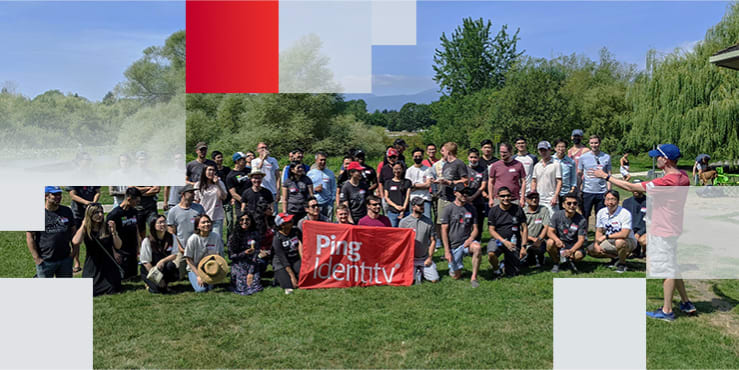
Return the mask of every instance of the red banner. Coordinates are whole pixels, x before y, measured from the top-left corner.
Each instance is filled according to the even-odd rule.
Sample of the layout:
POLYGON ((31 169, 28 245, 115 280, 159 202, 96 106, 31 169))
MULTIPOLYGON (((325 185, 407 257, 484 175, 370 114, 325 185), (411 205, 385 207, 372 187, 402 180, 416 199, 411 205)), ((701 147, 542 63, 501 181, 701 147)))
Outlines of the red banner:
POLYGON ((299 283, 301 289, 324 288, 336 288, 379 285, 408 286, 412 284, 414 275, 413 257, 414 251, 415 230, 411 229, 344 225, 313 221, 306 221, 303 226, 303 251, 299 283))

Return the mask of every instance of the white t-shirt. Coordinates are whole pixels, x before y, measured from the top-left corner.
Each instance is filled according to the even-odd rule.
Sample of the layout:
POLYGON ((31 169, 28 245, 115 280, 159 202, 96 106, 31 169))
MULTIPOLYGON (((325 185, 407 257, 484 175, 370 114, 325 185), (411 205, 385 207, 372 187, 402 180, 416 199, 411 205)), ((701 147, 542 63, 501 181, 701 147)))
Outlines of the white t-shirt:
POLYGON ((211 185, 205 191, 201 191, 196 184, 195 201, 203 207, 207 215, 210 216, 213 221, 223 220, 225 217, 225 213, 223 209, 222 202, 218 195, 218 189, 219 187, 224 194, 228 193, 224 184, 220 179, 216 186, 211 185))
POLYGON ((537 157, 530 153, 524 155, 517 155, 519 154, 514 155, 514 159, 518 161, 523 165, 526 176, 526 193, 530 192, 530 187, 533 173, 533 169, 535 164, 537 160, 537 157))
MULTIPOLYGON (((211 232, 207 237, 203 237, 197 234, 194 234, 190 236, 186 244, 184 256, 192 259, 194 264, 196 267, 202 258, 209 255, 216 254, 223 256, 224 248, 222 240, 218 234, 211 232)), ((187 270, 192 272, 188 263, 187 270)))
MULTIPOLYGON (((275 197, 277 193, 276 175, 276 171, 279 171, 280 169, 278 162, 274 157, 267 157, 266 161, 260 170, 265 173, 262 183, 262 187, 268 189, 275 197)), ((256 158, 251 161, 252 171, 256 170, 262 161, 260 158, 256 158)))
MULTIPOLYGON (((406 171, 405 178, 409 180, 413 184, 424 184, 428 179, 433 178, 433 174, 430 172, 430 168, 422 165, 421 168, 414 166, 409 167, 406 171)), ((411 200, 417 197, 421 197, 427 201, 431 201, 431 196, 428 189, 416 189, 411 192, 411 200)))
POLYGON ((542 204, 548 205, 552 198, 555 197, 556 184, 556 180, 562 178, 562 173, 560 164, 555 162, 551 159, 545 167, 543 160, 538 162, 534 167, 532 177, 537 180, 537 186, 536 191, 539 193, 542 204))
POLYGON ((632 216, 630 212, 619 205, 613 215, 610 214, 607 207, 604 207, 599 210, 596 217, 596 228, 604 228, 604 234, 608 236, 614 233, 620 232, 624 228, 630 229, 628 238, 634 240, 635 238, 632 227, 632 216))
MULTIPOLYGON (((150 237, 145 237, 142 242, 140 252, 140 261, 143 265, 143 263, 152 263, 152 257, 153 259, 152 252, 151 244, 149 238, 150 237)), ((171 255, 174 248, 170 245, 170 248, 165 251, 167 255, 171 255)))

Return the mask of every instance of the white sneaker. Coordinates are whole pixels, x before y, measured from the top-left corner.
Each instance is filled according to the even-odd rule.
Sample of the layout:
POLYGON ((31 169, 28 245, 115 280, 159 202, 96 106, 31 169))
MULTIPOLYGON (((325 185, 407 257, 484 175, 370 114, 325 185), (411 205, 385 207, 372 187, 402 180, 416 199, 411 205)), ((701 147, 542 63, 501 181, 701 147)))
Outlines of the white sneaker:
POLYGON ((293 293, 293 289, 289 288, 287 289, 285 289, 285 294, 288 295, 292 293, 293 293))

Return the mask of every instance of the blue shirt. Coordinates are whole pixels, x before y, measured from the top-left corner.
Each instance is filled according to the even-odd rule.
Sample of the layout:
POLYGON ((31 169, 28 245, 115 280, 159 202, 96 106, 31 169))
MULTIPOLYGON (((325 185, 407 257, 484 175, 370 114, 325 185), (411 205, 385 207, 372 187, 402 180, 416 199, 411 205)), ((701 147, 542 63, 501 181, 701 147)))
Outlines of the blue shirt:
POLYGON ((588 174, 588 170, 593 170, 600 169, 606 172, 611 172, 611 157, 607 154, 600 151, 597 157, 591 151, 584 154, 580 157, 578 171, 582 171, 583 175, 583 193, 602 194, 607 193, 607 182, 603 179, 598 178, 588 174))
POLYGON ((574 160, 568 156, 566 154, 563 159, 559 159, 557 156, 553 156, 555 163, 559 163, 561 167, 562 179, 562 185, 560 195, 562 196, 570 192, 570 189, 577 186, 577 172, 574 160))
POLYGON ((333 202, 336 191, 336 179, 333 172, 330 169, 326 168, 322 171, 316 168, 309 171, 307 175, 313 183, 314 189, 314 194, 319 204, 324 204, 333 202), (315 187, 319 185, 323 186, 320 192, 315 192, 315 187))

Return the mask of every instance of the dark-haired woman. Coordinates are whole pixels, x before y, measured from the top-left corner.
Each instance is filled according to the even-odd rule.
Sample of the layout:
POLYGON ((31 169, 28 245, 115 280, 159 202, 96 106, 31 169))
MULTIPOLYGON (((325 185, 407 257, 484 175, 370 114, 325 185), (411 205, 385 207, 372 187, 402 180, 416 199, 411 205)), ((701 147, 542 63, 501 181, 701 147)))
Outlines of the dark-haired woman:
POLYGON ((305 175, 305 169, 303 164, 298 162, 293 162, 290 167, 289 171, 289 175, 282 184, 282 194, 281 198, 282 206, 282 211, 295 216, 298 221, 306 215, 305 206, 306 200, 313 195, 313 184, 310 178, 305 175))
POLYGON ((142 241, 140 252, 140 259, 141 265, 140 269, 142 281, 146 283, 151 293, 167 293, 168 283, 176 281, 179 276, 179 271, 174 262, 177 255, 172 253, 174 248, 173 241, 173 236, 167 231, 166 218, 162 215, 157 215, 149 218, 149 236, 142 241), (149 280, 148 276, 152 268, 158 269, 163 275, 159 283, 149 280))
POLYGON ((195 202, 200 204, 204 209, 206 213, 212 221, 212 232, 222 237, 223 225, 225 217, 225 212, 222 205, 222 201, 226 199, 228 195, 228 191, 225 185, 218 175, 215 165, 207 165, 203 167, 200 179, 196 185, 195 198, 195 202))
POLYGON ((114 251, 121 248, 122 242, 118 235, 114 221, 104 222, 104 214, 102 206, 98 203, 90 203, 86 209, 82 224, 74 236, 72 241, 74 245, 79 245, 84 241, 86 249, 86 256, 82 278, 93 278, 93 296, 117 293, 121 291, 121 277, 122 269, 116 262, 113 255, 114 251))
POLYGON ((237 227, 228 242, 229 256, 232 262, 231 269, 231 282, 233 291, 238 294, 245 295, 250 295, 263 290, 261 283, 261 271, 257 268, 255 260, 257 256, 261 240, 260 232, 258 232, 252 215, 245 213, 239 218, 237 227))
POLYGON ((298 288, 299 275, 300 271, 302 251, 301 232, 294 226, 294 216, 285 213, 281 213, 275 218, 276 230, 272 245, 273 253, 272 263, 275 273, 275 279, 281 287, 285 290, 285 294, 291 294, 293 290, 298 288))
POLYGON ((197 273, 198 265, 203 258, 209 255, 217 254, 223 256, 224 249, 222 240, 220 236, 212 231, 212 222, 209 216, 205 214, 195 218, 194 223, 195 233, 189 237, 186 244, 184 256, 187 262, 188 278, 195 292, 205 292, 211 290, 213 287, 205 283, 197 273))

